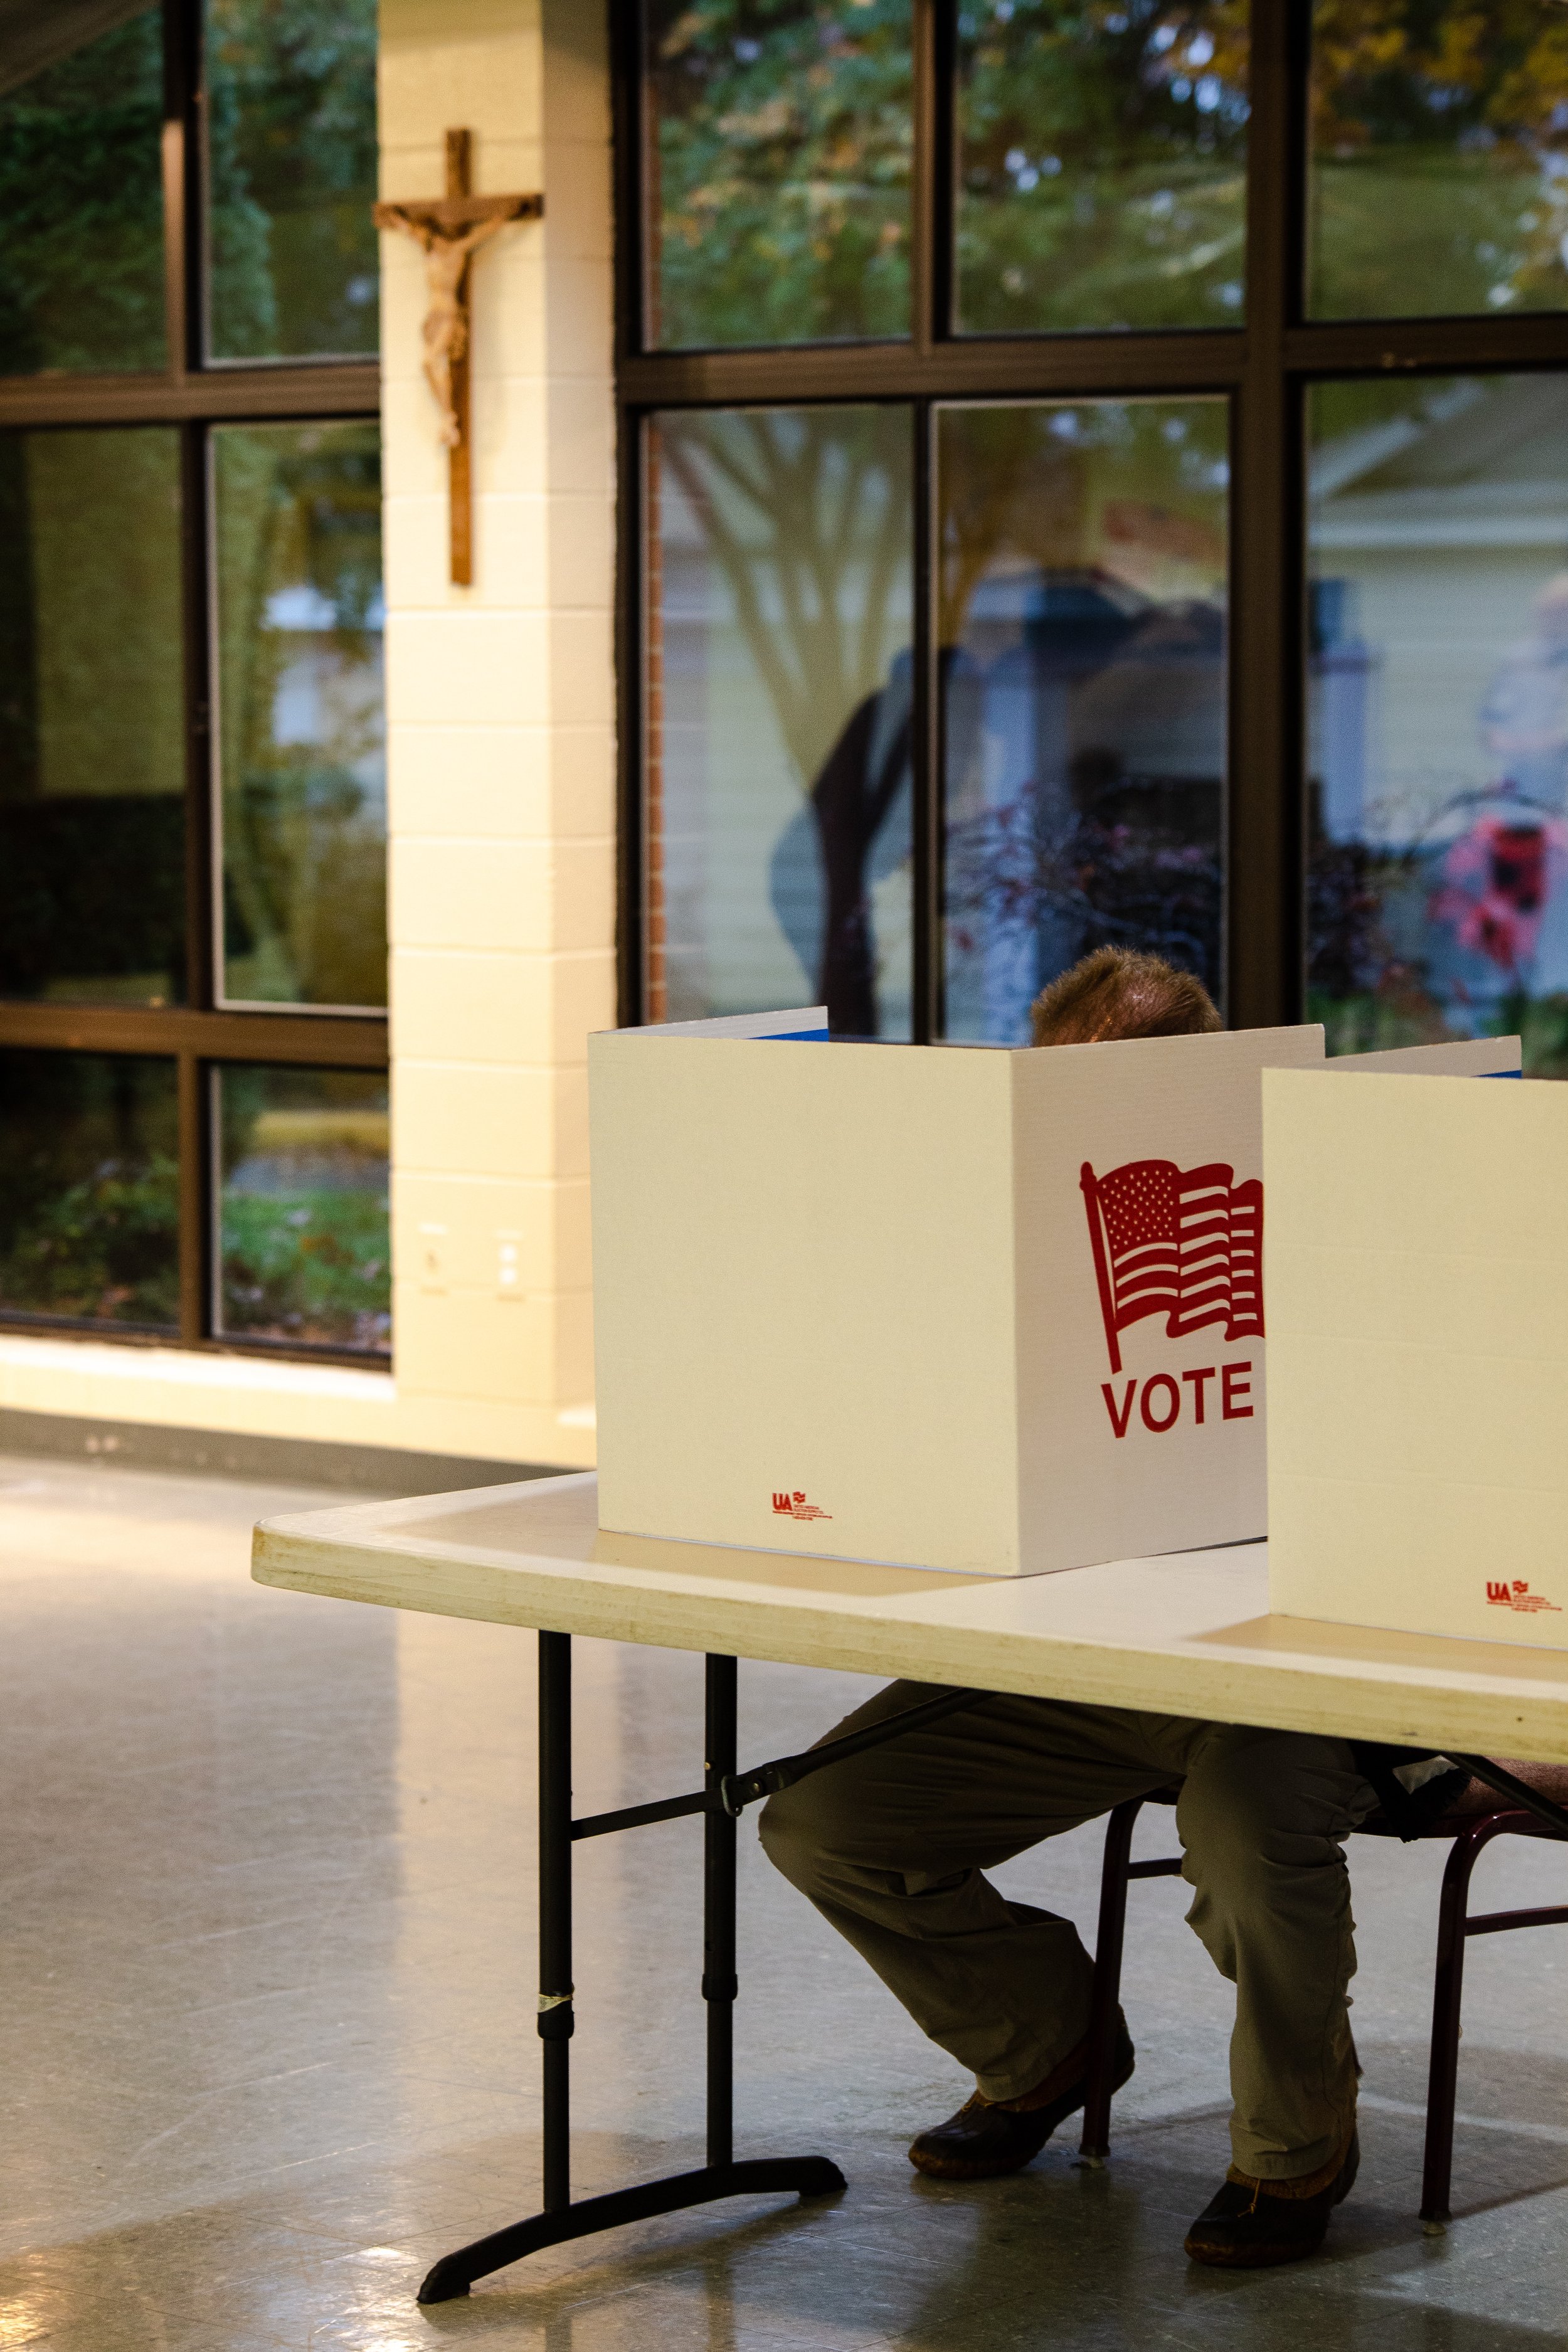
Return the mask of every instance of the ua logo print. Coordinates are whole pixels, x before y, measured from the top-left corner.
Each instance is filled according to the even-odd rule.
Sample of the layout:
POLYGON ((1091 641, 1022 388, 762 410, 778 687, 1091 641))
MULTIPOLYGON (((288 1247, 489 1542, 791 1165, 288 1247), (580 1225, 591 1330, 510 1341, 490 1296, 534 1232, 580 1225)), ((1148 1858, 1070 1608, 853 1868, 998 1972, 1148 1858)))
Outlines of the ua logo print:
POLYGON ((1512 1581, 1487 1580, 1487 1605, 1505 1607, 1525 1613, 1550 1612, 1560 1614, 1560 1604, 1553 1603, 1544 1596, 1531 1591, 1528 1581, 1518 1580, 1512 1581))
POLYGON ((804 1491, 774 1491, 772 1496, 773 1515, 788 1517, 796 1520, 829 1519, 832 1515, 807 1501, 804 1491))

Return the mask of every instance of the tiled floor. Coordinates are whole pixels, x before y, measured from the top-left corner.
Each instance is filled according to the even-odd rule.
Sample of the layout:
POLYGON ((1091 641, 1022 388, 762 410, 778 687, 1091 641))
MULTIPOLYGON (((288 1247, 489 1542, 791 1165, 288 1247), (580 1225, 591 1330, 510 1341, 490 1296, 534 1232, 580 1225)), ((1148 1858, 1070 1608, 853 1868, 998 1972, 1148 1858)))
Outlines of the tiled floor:
MULTIPOLYGON (((1426 2239, 1415 2220, 1438 1852, 1357 1843, 1364 2168, 1322 2258, 1287 2273, 1238 2277, 1191 2270, 1179 2240, 1224 2168, 1226 1991, 1182 1922, 1178 1884, 1135 1888, 1126 1987, 1140 2071, 1118 2103, 1112 2168, 1075 2169, 1070 2137, 1011 2182, 943 2189, 910 2172, 902 2144, 967 2087, 743 1839, 739 2152, 826 2150, 851 2183, 831 2204, 713 2208, 553 2252, 451 2304, 420 2312, 414 2287, 435 2254, 533 2208, 538 2189, 531 1807, 531 1637, 255 1590, 245 1573, 250 1520, 307 1497, 213 1482, 0 1461, 0 2352, 321 2352, 471 2344, 489 2352, 995 2352, 1039 2345, 1100 2352, 1363 2347, 1370 2352, 1500 2352, 1568 2338, 1568 1930, 1472 1945, 1453 2230, 1426 2239)), ((697 1828, 678 1822, 584 1850, 578 1860, 575 2074, 578 2185, 596 2189, 698 2159, 701 2110, 697 1828)), ((586 1810, 691 1783, 700 1759, 699 1661, 578 1643, 577 1792, 586 1810)), ((742 1668, 743 1755, 800 1744, 863 1691, 854 1678, 742 1668)), ((1016 1864, 1005 1882, 1092 1920, 1097 1841, 1085 1833, 1016 1864)), ((1481 1899, 1564 1900, 1568 1856, 1520 1842, 1482 1863, 1481 1899)))

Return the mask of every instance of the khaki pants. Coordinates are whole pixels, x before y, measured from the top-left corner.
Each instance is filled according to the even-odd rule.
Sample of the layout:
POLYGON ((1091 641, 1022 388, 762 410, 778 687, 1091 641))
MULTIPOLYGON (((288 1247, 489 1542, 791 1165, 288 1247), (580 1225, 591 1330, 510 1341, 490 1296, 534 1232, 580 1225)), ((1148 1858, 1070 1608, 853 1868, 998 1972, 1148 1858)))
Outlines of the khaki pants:
MULTIPOLYGON (((1029 2091, 1085 2037, 1092 1965, 1071 1922, 1002 1897, 982 1872, 1131 1798, 1180 1780, 1176 1824, 1194 1898, 1186 1918, 1238 1997, 1231 2053, 1233 2159, 1253 2177, 1285 2179, 1314 2173, 1342 2147, 1353 2123, 1356 2084, 1346 1990, 1355 1964, 1344 1835, 1374 1802, 1342 1740, 998 1695, 937 1725, 830 1768, 769 1801, 760 1832, 768 1856, 866 1958, 925 2032, 973 2073, 984 2095, 1003 2100, 1029 2091)), ((899 1683, 848 1716, 840 1733, 936 1696, 934 1687, 899 1683)))

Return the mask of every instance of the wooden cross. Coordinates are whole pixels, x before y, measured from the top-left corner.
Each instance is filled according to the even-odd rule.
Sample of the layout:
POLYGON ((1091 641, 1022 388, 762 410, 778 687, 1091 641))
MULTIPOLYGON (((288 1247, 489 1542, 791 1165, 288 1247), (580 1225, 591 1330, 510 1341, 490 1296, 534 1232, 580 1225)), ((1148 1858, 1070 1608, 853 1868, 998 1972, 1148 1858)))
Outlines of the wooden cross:
POLYGON ((542 216, 543 194, 475 196, 471 192, 471 131, 461 128, 446 131, 446 195, 443 199, 378 203, 373 209, 376 226, 410 234, 426 254, 430 303, 422 330, 424 373, 441 413, 441 437, 449 448, 450 578, 455 584, 472 584, 472 493, 470 455, 470 267, 475 251, 510 222, 542 216))

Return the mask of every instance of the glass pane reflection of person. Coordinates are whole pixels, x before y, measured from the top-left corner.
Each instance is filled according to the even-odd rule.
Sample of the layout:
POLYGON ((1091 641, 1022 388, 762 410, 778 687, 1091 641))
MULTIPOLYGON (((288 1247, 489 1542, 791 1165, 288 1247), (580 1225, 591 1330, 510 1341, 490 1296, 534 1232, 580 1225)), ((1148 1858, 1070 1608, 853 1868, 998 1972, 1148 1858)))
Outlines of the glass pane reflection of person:
MULTIPOLYGON (((1313 2252, 1357 2170, 1356 2071, 1346 1991, 1355 1960, 1343 1838, 1375 1801, 1347 1744, 1340 1739, 999 1695, 936 1726, 843 1763, 771 1800, 761 1819, 761 1839, 772 1861, 853 1945, 929 2036, 975 2074, 975 2094, 956 2114, 915 2138, 910 2160, 925 2174, 965 2180, 1011 2172, 1029 2162, 1083 2101, 1092 1965, 1071 1921, 1001 1895, 984 1872, 1127 1801, 1179 1783, 1176 1820, 1194 1898, 1187 1920, 1237 1996, 1231 2052, 1233 2166, 1184 2242, 1194 2262, 1250 2268, 1313 2252)), ((1152 957, 1108 948, 1088 957, 1047 988, 1033 1007, 1034 1043, 1044 1045, 1218 1030, 1220 1016, 1199 982, 1152 957)), ((932 1694, 905 1683, 891 1685, 827 1736, 877 1721, 932 1694)), ((1117 2087, 1132 2074, 1135 2053, 1120 2018, 1117 2087)))

